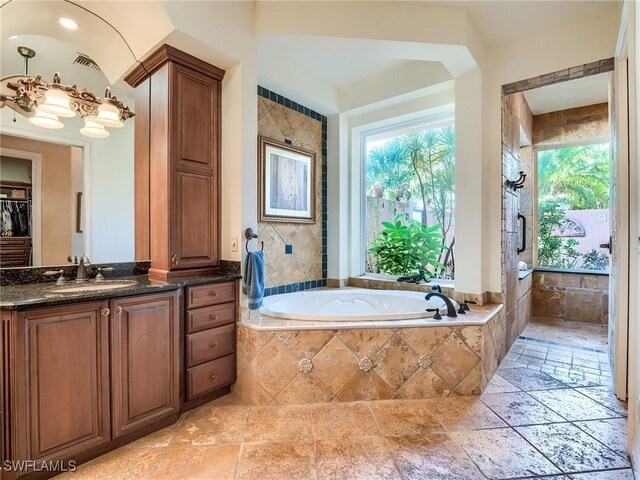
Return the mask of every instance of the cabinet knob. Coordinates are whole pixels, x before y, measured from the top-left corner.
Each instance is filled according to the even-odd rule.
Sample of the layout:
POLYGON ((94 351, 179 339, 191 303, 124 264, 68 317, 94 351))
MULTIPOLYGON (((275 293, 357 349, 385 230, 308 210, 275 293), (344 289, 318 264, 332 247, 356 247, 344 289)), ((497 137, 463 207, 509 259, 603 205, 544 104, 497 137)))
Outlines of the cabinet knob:
POLYGON ((108 316, 110 313, 110 309, 108 308, 102 308, 101 311, 101 315, 104 316, 108 316))
POLYGON ((213 374, 210 377, 212 381, 216 381, 217 379, 217 375, 213 374))
POLYGON ((209 293, 211 297, 215 297, 217 296, 217 292, 215 291, 210 291, 209 293))
POLYGON ((119 315, 122 313, 122 306, 119 305, 114 308, 114 314, 119 315))
POLYGON ((218 347, 218 343, 215 341, 213 341, 210 345, 212 349, 214 349, 218 347))
POLYGON ((217 315, 215 314, 210 314, 210 320, 214 320, 213 321, 217 320, 217 315))

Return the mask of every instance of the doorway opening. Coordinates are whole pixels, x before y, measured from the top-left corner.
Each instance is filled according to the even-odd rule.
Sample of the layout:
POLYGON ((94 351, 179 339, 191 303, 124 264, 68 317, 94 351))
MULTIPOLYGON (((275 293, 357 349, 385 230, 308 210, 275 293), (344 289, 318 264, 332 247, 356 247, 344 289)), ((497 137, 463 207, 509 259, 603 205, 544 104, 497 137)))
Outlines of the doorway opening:
POLYGON ((626 370, 626 362, 615 362, 616 351, 627 344, 617 346, 615 336, 616 314, 610 308, 617 293, 615 244, 617 219, 616 178, 619 174, 616 164, 613 90, 613 59, 503 86, 503 245, 504 301, 507 311, 508 351, 500 369, 521 368, 537 371, 540 376, 560 381, 569 388, 601 388, 609 394, 626 400, 626 384, 614 388, 615 369, 626 370))

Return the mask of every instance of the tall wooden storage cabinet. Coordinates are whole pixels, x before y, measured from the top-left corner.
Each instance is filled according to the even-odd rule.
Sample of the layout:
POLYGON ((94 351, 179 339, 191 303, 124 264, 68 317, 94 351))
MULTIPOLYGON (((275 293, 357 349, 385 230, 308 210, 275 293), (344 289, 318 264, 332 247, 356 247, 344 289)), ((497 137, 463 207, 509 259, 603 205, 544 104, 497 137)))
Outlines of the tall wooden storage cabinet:
POLYGON ((220 192, 221 82, 225 73, 220 69, 167 45, 163 45, 128 76, 125 81, 136 88, 135 174, 136 188, 136 259, 151 259, 150 277, 163 279, 214 273, 218 270, 220 259, 220 192))

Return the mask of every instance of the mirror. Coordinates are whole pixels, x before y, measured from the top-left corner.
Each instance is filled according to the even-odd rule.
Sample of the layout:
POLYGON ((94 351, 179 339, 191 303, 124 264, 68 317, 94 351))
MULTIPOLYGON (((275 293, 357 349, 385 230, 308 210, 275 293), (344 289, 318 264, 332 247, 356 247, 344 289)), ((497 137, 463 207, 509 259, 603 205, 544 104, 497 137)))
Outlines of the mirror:
MULTIPOLYGON (((123 128, 108 128, 109 136, 105 138, 91 138, 79 133, 86 123, 79 115, 69 118, 60 118, 65 127, 58 129, 43 128, 32 124, 29 119, 6 107, 0 110, 0 263, 2 267, 41 266, 66 264, 68 256, 77 257, 85 253, 93 263, 134 262, 134 119, 125 120, 123 128)), ((93 42, 88 42, 86 51, 80 51, 77 42, 74 46, 60 39, 31 33, 2 37, 1 77, 25 74, 25 60, 18 52, 18 47, 28 47, 36 53, 28 62, 28 75, 41 75, 44 81, 51 83, 55 72, 60 73, 60 83, 85 88, 100 97, 104 97, 106 87, 132 111, 134 106, 133 89, 121 81, 112 84, 101 68, 100 63, 92 58, 93 42)), ((11 19, 11 11, 7 8, 2 20, 4 33, 11 19)), ((102 50, 97 57, 108 63, 102 50)), ((47 2, 59 7, 65 2, 47 2)), ((21 2, 17 2, 16 13, 22 8, 21 2)), ((112 42, 122 41, 111 35, 112 42)), ((121 46, 115 45, 113 51, 119 50, 121 46)), ((63 4, 72 9, 73 4, 63 4)))

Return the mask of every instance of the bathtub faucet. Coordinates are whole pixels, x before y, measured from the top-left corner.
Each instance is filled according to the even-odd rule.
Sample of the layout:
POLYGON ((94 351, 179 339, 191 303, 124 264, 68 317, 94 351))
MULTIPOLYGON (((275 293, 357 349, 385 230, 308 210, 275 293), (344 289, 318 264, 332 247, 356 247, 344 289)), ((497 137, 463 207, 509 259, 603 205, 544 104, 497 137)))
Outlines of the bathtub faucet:
POLYGON ((430 292, 425 296, 425 300, 429 301, 433 297, 439 297, 444 301, 447 308, 447 316, 452 318, 457 317, 456 311, 454 306, 451 300, 445 295, 439 292, 430 292))

